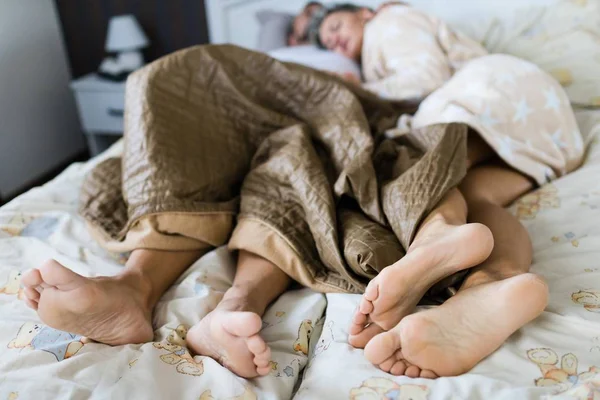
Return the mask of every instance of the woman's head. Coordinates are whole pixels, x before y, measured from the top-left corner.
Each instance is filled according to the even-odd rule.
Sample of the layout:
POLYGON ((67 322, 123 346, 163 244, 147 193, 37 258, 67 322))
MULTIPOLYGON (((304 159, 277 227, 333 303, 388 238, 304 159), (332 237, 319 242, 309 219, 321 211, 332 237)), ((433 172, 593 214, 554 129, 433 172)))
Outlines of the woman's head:
POLYGON ((364 31, 365 24, 374 16, 374 12, 370 9, 366 7, 362 7, 351 4, 341 4, 329 8, 325 8, 317 12, 313 17, 310 30, 311 36, 311 40, 319 46, 341 54, 347 57, 359 61, 361 55, 364 31))

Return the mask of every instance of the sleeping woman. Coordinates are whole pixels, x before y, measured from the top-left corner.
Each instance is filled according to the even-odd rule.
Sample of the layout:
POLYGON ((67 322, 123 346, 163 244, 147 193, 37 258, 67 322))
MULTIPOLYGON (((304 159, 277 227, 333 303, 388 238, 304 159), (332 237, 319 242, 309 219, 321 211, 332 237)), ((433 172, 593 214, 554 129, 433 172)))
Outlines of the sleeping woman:
POLYGON ((460 122, 469 125, 468 152, 468 173, 453 195, 458 198, 442 214, 424 224, 439 224, 437 247, 428 253, 421 251, 430 238, 417 235, 406 257, 383 270, 367 287, 350 329, 350 343, 356 347, 364 347, 366 357, 385 371, 397 375, 430 377, 459 374, 468 371, 502 344, 509 335, 541 312, 540 306, 545 303, 546 290, 537 290, 532 302, 531 285, 526 294, 513 280, 518 276, 541 280, 528 272, 532 261, 532 246, 527 232, 517 219, 504 208, 529 190, 570 172, 581 164, 583 152, 583 143, 565 92, 553 78, 531 63, 508 55, 488 55, 479 44, 450 29, 444 22, 405 5, 388 6, 376 13, 350 4, 322 10, 313 20, 311 30, 313 40, 321 46, 344 55, 361 63, 366 88, 384 97, 396 99, 417 98, 422 101, 415 116, 402 118, 395 133, 439 123, 460 122), (471 239, 472 246, 443 246, 446 228, 448 241, 459 231, 450 229, 466 224, 467 220, 488 227, 493 237, 493 248, 488 258, 473 268, 455 295, 439 307, 412 314, 423 287, 433 285, 443 269, 452 269, 458 259, 465 259, 482 242, 471 239), (517 301, 499 302, 490 308, 489 298, 501 295, 517 301))

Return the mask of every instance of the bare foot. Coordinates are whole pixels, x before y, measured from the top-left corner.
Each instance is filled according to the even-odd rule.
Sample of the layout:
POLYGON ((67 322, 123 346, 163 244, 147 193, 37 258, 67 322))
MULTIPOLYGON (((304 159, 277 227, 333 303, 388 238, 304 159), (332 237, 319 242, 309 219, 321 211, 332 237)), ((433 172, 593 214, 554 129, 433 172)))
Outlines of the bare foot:
POLYGON ((267 375, 271 369, 269 365, 271 354, 270 348, 259 335, 262 325, 261 317, 256 313, 243 310, 248 309, 242 302, 224 300, 216 308, 190 329, 187 336, 188 347, 196 354, 211 357, 236 374, 245 378, 250 378, 267 375))
POLYGON ((547 286, 541 278, 533 274, 523 274, 502 281, 489 283, 463 290, 440 306, 407 316, 394 328, 373 338, 365 347, 365 355, 367 359, 385 371, 397 375, 432 378, 439 376, 455 376, 466 372, 502 345, 510 335, 542 313, 547 303, 548 293, 547 286))
POLYGON ((493 235, 486 226, 476 223, 457 226, 449 225, 440 219, 429 223, 427 231, 412 244, 406 256, 394 264, 384 269, 367 287, 355 314, 350 329, 349 343, 356 347, 364 347, 377 328, 364 329, 368 323, 375 324, 384 330, 392 329, 400 320, 413 311, 415 307, 428 290, 438 281, 459 271, 476 265, 487 259, 493 248, 493 235))
POLYGON ((40 268, 29 271, 22 277, 22 283, 25 287, 24 292, 27 305, 37 311, 39 316, 44 323, 53 328, 81 335, 89 339, 111 345, 117 345, 147 342, 153 340, 153 332, 150 320, 152 311, 148 304, 146 293, 148 289, 141 277, 133 276, 87 278, 77 274, 53 260, 44 263, 40 268))

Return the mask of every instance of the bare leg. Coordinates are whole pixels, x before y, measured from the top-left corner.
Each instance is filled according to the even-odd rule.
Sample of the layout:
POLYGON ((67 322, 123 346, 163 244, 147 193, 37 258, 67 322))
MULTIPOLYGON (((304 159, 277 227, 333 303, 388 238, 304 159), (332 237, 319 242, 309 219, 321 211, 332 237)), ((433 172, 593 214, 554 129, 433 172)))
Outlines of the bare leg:
POLYGON ((519 173, 501 165, 485 165, 471 170, 460 186, 460 190, 464 195, 469 208, 469 219, 487 225, 494 235, 495 245, 490 257, 471 272, 460 289, 464 290, 475 285, 499 280, 528 272, 532 261, 532 246, 528 233, 519 220, 504 208, 510 204, 519 197, 532 189, 533 185, 531 181, 519 173))
POLYGON ((87 278, 77 274, 53 260, 46 261, 40 268, 29 271, 22 278, 26 304, 37 311, 43 322, 53 328, 78 334, 105 344, 116 345, 147 342, 153 340, 153 331, 151 323, 152 310, 161 296, 174 281, 195 261, 204 253, 200 251, 172 252, 139 249, 132 253, 123 272, 115 277, 87 278))
POLYGON ((259 335, 262 325, 261 318, 269 304, 285 291, 291 280, 280 268, 263 258, 248 252, 240 251, 236 274, 233 285, 225 294, 219 306, 188 331, 187 341, 190 348, 197 354, 212 357, 237 375, 247 378, 269 374, 270 349, 259 335))
MULTIPOLYGON (((382 271, 368 286, 353 319, 349 332, 349 343, 358 348, 363 348, 369 340, 378 334, 393 327, 404 317, 413 311, 416 305, 430 287, 440 280, 456 272, 479 264, 489 256, 494 245, 494 239, 490 231, 482 221, 473 220, 467 226, 467 205, 461 192, 453 189, 429 215, 421 225, 405 257, 382 271)), ((475 132, 470 129, 468 138, 467 155, 467 167, 471 168, 493 158, 495 154, 492 148, 475 132)))
POLYGON ((405 257, 385 269, 374 279, 370 282, 361 301, 359 308, 355 314, 350 329, 349 343, 361 349, 375 335, 392 328, 403 318, 412 312, 425 293, 433 284, 454 273, 478 264, 488 257, 493 248, 493 238, 488 228, 478 223, 466 224, 467 214, 467 206, 460 192, 456 188, 448 193, 422 224, 405 257))
POLYGON ((531 184, 525 177, 503 166, 481 166, 470 171, 460 187, 468 203, 471 220, 486 224, 494 234, 495 246, 489 258, 478 266, 466 279, 458 294, 439 307, 408 316, 390 331, 377 336, 365 347, 365 355, 373 363, 382 365, 394 374, 429 377, 457 375, 466 372, 498 348, 515 331, 538 316, 544 309, 547 303, 547 287, 541 278, 528 273, 532 255, 531 245, 527 233, 520 223, 503 207, 531 188, 531 184))

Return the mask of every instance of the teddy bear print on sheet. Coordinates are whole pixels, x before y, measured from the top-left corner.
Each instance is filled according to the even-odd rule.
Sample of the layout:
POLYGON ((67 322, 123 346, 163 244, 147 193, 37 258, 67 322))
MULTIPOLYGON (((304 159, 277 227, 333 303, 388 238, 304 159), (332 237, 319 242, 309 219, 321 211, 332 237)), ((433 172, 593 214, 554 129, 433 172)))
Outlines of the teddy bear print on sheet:
MULTIPOLYGON (((313 331, 313 322, 309 318, 301 322, 298 331, 298 335, 293 344, 293 352, 301 355, 304 359, 308 356, 310 339, 313 331)), ((286 364, 286 365, 280 367, 280 363, 275 361, 270 361, 269 365, 271 369, 270 375, 277 377, 297 377, 303 366, 302 358, 294 358, 286 364)), ((263 321, 263 329, 270 328, 283 322, 282 318, 287 314, 283 311, 278 311, 273 314, 277 320, 277 322, 270 322, 265 319, 263 321)))
POLYGON ((69 358, 78 353, 80 349, 84 346, 84 342, 81 336, 58 330, 33 322, 27 322, 21 326, 16 336, 7 346, 10 349, 27 349, 43 351, 53 355, 57 361, 62 361, 69 358))
POLYGON ((572 353, 564 354, 560 359, 555 351, 549 348, 536 348, 528 350, 527 355, 530 360, 538 365, 542 376, 535 379, 535 385, 539 387, 551 387, 556 390, 554 394, 571 395, 571 398, 586 400, 587 399, 600 399, 600 368, 592 366, 587 370, 578 372, 578 358, 572 353))
POLYGON ((212 396, 211 390, 208 390, 202 393, 202 394, 198 400, 257 400, 257 395, 255 394, 250 386, 245 386, 244 391, 241 395, 228 398, 218 399, 212 396))
POLYGON ((581 305, 588 311, 595 313, 600 313, 600 291, 590 290, 580 290, 580 291, 573 293, 571 297, 574 302, 581 305))
POLYGON ((34 237, 42 240, 46 240, 55 232, 59 225, 59 219, 52 216, 43 215, 39 216, 17 213, 4 223, 0 222, 0 229, 13 236, 30 237, 34 237))
POLYGON ((262 329, 266 329, 280 324, 285 321, 284 320, 283 318, 285 317, 286 313, 285 311, 278 311, 273 314, 275 318, 275 321, 268 321, 265 319, 263 319, 262 324, 262 329))
POLYGON ((166 353, 161 355, 160 358, 164 363, 175 366, 177 373, 195 376, 201 376, 204 372, 204 366, 202 360, 196 361, 196 358, 192 357, 185 345, 185 341, 188 329, 183 325, 179 325, 178 327, 172 330, 172 331, 164 341, 153 343, 153 346, 157 349, 166 351, 166 353))
POLYGON ((311 362, 317 357, 328 350, 332 343, 334 342, 335 338, 333 333, 334 321, 328 321, 326 324, 324 318, 317 322, 317 331, 321 332, 317 342, 314 346, 313 352, 311 356, 311 362))
POLYGON ((364 381, 359 387, 351 389, 349 399, 352 400, 428 400, 429 389, 426 385, 406 384, 401 385, 387 378, 371 378, 364 381))
POLYGON ((600 191, 593 191, 589 193, 587 193, 582 195, 581 206, 587 207, 588 208, 592 210, 600 210, 600 191))
POLYGON ((540 211, 546 209, 556 209, 560 208, 561 204, 557 188, 551 184, 547 184, 535 191, 531 192, 517 200, 513 206, 514 212, 518 219, 523 220, 531 220, 535 219, 540 211))
POLYGON ((312 320, 304 320, 301 324, 298 331, 298 337, 294 343, 294 348, 293 348, 295 352, 299 352, 308 357, 309 346, 309 342, 313 331, 312 320))
POLYGON ((10 270, 6 283, 0 286, 0 294, 11 295, 16 295, 18 299, 23 299, 23 289, 20 284, 22 273, 18 270, 10 270))
POLYGON ((570 231, 569 231, 560 236, 553 236, 551 239, 552 242, 557 243, 562 243, 566 242, 570 243, 573 247, 579 247, 580 243, 580 239, 581 239, 587 236, 583 235, 578 235, 570 231))

